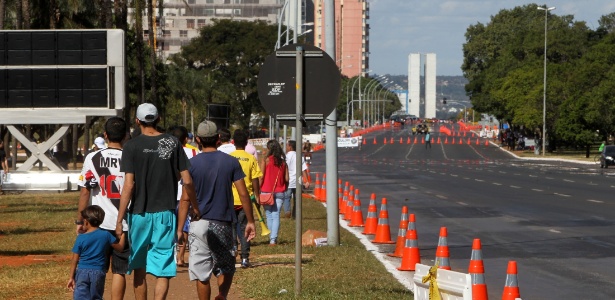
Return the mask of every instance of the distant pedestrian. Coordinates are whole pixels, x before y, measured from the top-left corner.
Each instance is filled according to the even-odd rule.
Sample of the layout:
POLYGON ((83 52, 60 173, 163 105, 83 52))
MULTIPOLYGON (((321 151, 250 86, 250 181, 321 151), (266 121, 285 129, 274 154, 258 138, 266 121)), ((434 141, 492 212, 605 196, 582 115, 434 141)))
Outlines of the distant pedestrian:
POLYGON ((125 237, 123 234, 119 240, 111 232, 99 229, 100 224, 102 224, 105 217, 105 211, 100 207, 96 205, 91 205, 81 211, 83 233, 78 235, 74 244, 72 251, 73 252, 68 283, 67 288, 73 292, 73 299, 77 300, 88 299, 103 299, 106 271, 108 260, 108 253, 112 247, 118 251, 122 251, 125 245, 125 237))
MULTIPOLYGON (((289 180, 288 189, 290 190, 291 196, 290 198, 284 198, 284 202, 283 204, 286 218, 295 218, 296 212, 296 161, 297 157, 296 146, 296 141, 290 140, 288 142, 286 156, 286 163, 288 167, 289 176, 289 180), (292 200, 292 213, 291 210, 291 198, 292 200)), ((302 162, 301 167, 303 179, 308 179, 308 173, 307 175, 308 168, 305 159, 301 158, 302 162)), ((307 189, 310 184, 307 180, 303 186, 307 189)))
POLYGON ((219 141, 220 145, 217 148, 217 150, 221 151, 227 154, 229 154, 236 150, 236 148, 231 142, 231 134, 229 130, 225 128, 222 128, 218 130, 219 137, 219 141))
MULTIPOLYGON (((252 203, 256 203, 256 195, 260 194, 259 178, 263 176, 257 161, 253 155, 245 151, 245 148, 248 144, 248 137, 243 130, 238 129, 234 132, 233 139, 237 150, 229 154, 238 160, 245 175, 244 180, 248 194, 252 203)), ((246 268, 251 266, 249 261, 251 244, 246 238, 244 234, 248 221, 246 214, 243 208, 237 187, 233 184, 233 195, 235 212, 237 219, 236 225, 233 229, 240 242, 241 248, 241 267, 246 268)))
POLYGON ((270 140, 267 145, 268 151, 266 156, 261 166, 264 175, 260 181, 260 186, 261 192, 272 193, 274 198, 274 205, 263 205, 265 209, 267 221, 267 225, 270 230, 270 247, 277 244, 278 233, 280 224, 280 210, 285 199, 290 199, 290 192, 288 189, 289 173, 287 165, 285 161, 285 155, 279 143, 275 140, 270 140))
POLYGON ((191 159, 190 175, 194 180, 197 197, 181 196, 179 215, 179 224, 177 228, 177 235, 179 242, 183 243, 182 226, 190 205, 192 218, 189 239, 190 248, 189 275, 191 280, 197 280, 197 291, 199 299, 210 299, 211 292, 210 279, 212 274, 217 277, 219 295, 215 299, 226 299, 232 284, 235 271, 235 258, 231 253, 233 245, 233 229, 232 224, 237 220, 234 212, 232 186, 236 187, 247 222, 244 234, 248 242, 255 237, 255 228, 252 208, 244 179, 245 175, 237 159, 216 149, 219 137, 215 123, 208 121, 204 121, 199 124, 195 137, 197 142, 201 147, 202 152, 191 159))
POLYGON ((428 131, 425 136, 425 146, 427 150, 427 148, 431 149, 431 135, 428 131))
POLYGON ((128 233, 130 242, 129 270, 134 270, 134 281, 135 299, 147 299, 147 291, 146 272, 157 277, 154 295, 156 299, 166 299, 170 278, 176 277, 176 267, 174 246, 176 221, 175 211, 178 182, 181 177, 184 191, 193 200, 195 196, 193 182, 188 170, 190 163, 180 143, 175 137, 158 131, 159 118, 157 108, 149 102, 137 106, 136 121, 140 128, 141 134, 127 142, 124 147, 120 165, 121 171, 125 172, 124 186, 122 190, 115 235, 120 236, 122 232, 121 220, 126 216, 129 227, 128 233))

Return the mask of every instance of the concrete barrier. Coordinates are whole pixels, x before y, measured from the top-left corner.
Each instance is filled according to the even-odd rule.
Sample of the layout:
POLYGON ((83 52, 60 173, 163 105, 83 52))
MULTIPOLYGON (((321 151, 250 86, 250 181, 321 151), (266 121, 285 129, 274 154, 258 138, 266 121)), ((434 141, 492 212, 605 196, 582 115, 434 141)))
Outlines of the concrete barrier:
MULTIPOLYGON (((471 278, 469 274, 442 269, 438 269, 436 281, 439 289, 442 300, 472 300, 471 278)), ((414 300, 429 300, 429 281, 425 283, 422 282, 422 278, 428 274, 431 266, 420 264, 416 264, 416 270, 413 278, 414 284, 414 300)))

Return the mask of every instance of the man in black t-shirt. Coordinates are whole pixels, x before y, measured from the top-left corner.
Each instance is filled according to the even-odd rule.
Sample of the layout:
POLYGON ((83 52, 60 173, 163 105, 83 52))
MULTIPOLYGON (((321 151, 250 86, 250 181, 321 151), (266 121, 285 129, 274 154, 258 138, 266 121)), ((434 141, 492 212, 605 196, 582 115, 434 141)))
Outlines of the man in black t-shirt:
POLYGON ((142 134, 130 140, 124 145, 120 165, 120 171, 125 173, 124 186, 122 190, 115 235, 122 236, 122 221, 125 215, 129 226, 128 233, 131 244, 131 251, 129 261, 129 270, 134 270, 134 281, 135 299, 147 299, 146 272, 157 277, 155 299, 166 299, 170 278, 176 277, 176 262, 174 258, 174 245, 176 221, 175 211, 178 181, 183 180, 183 190, 191 200, 196 198, 192 179, 188 171, 190 164, 180 142, 174 136, 157 132, 157 125, 159 121, 158 112, 155 106, 149 103, 144 103, 137 108, 136 121, 140 128, 142 134), (129 201, 131 205, 127 213, 129 201))

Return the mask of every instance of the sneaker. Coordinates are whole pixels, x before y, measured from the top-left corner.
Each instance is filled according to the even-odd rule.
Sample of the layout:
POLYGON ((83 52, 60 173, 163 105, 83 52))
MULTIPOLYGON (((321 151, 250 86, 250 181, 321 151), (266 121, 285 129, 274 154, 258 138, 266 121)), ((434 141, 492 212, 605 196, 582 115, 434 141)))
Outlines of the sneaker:
POLYGON ((231 255, 234 257, 236 257, 238 252, 237 251, 237 247, 235 246, 233 246, 233 249, 231 251, 231 255))
POLYGON ((251 266, 250 261, 249 263, 249 259, 242 259, 241 266, 241 268, 250 268, 251 266))

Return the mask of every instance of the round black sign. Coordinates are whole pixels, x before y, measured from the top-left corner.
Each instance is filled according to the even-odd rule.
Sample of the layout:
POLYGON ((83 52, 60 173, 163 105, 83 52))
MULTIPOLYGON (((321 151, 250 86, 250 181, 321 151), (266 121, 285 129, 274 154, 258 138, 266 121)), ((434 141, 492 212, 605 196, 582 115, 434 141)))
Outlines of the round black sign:
MULTIPOLYGON (((319 114, 326 118, 336 106, 340 93, 341 75, 334 61, 325 51, 312 45, 292 44, 280 48, 277 52, 282 52, 296 51, 297 47, 303 47, 304 53, 303 76, 303 115, 309 115, 319 114), (319 52, 323 55, 318 56, 319 52)), ((296 111, 296 56, 278 56, 275 52, 267 57, 258 75, 258 92, 261 103, 268 113, 275 116, 284 115, 294 115, 296 111)), ((291 126, 295 125, 295 121, 283 121, 279 123, 291 126)), ((320 123, 316 121, 307 123, 320 123)))

